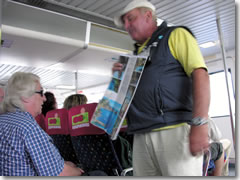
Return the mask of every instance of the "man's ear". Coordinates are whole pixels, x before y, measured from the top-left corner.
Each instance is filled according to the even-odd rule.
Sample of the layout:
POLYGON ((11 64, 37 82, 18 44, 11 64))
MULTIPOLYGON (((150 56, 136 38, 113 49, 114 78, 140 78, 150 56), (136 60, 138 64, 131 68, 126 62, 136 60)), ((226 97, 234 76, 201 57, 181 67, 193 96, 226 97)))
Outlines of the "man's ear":
POLYGON ((149 9, 149 11, 146 11, 145 16, 146 16, 147 22, 152 21, 152 13, 149 9))
POLYGON ((30 100, 29 96, 28 98, 26 97, 24 97, 22 96, 21 99, 24 103, 28 103, 30 100))

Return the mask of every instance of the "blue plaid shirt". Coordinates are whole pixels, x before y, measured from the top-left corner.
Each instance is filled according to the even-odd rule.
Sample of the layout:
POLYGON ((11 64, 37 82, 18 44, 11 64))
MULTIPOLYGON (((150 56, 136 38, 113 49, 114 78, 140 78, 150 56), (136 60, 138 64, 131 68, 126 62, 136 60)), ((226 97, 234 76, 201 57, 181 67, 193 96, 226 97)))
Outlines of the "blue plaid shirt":
POLYGON ((22 112, 18 110, 14 113, 8 113, 0 115, 0 176, 55 176, 59 175, 62 171, 64 167, 64 161, 56 147, 53 144, 51 137, 46 134, 39 126, 36 122, 34 118, 27 112, 22 112))

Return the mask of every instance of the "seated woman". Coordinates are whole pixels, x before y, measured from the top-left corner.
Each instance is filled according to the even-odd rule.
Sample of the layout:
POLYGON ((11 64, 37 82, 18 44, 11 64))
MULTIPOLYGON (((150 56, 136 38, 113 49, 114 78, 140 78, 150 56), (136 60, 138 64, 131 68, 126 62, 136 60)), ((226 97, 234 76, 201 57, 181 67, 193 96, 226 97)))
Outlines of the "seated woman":
POLYGON ((47 100, 43 103, 42 108, 42 113, 35 117, 35 119, 41 128, 44 130, 46 129, 44 119, 47 113, 47 112, 52 110, 57 109, 57 104, 56 99, 53 93, 51 92, 45 92, 44 95, 46 99, 47 100))
POLYGON ((51 110, 57 109, 57 104, 56 99, 53 93, 51 92, 45 92, 44 94, 46 98, 46 100, 42 106, 42 113, 45 117, 47 113, 47 112, 51 110))

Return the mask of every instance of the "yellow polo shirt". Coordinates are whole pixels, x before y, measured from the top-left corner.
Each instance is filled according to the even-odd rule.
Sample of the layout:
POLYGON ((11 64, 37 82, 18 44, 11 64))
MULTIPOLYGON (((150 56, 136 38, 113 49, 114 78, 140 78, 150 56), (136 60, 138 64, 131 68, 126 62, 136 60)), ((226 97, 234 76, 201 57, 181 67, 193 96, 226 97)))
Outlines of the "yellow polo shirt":
POLYGON ((190 77, 193 70, 199 68, 203 68, 207 69, 204 59, 199 48, 196 40, 186 29, 182 28, 177 28, 171 32, 168 42, 168 43, 171 53, 174 57, 176 59, 180 62, 184 69, 187 75, 190 77))

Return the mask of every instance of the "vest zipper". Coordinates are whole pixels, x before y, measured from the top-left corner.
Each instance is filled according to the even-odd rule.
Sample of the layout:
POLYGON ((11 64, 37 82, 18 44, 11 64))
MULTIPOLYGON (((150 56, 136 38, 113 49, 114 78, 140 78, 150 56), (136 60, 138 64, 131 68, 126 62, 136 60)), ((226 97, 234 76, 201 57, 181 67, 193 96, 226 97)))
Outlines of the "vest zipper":
POLYGON ((163 110, 161 108, 160 111, 161 115, 164 115, 163 110))

